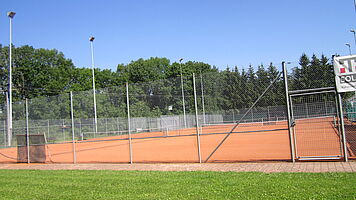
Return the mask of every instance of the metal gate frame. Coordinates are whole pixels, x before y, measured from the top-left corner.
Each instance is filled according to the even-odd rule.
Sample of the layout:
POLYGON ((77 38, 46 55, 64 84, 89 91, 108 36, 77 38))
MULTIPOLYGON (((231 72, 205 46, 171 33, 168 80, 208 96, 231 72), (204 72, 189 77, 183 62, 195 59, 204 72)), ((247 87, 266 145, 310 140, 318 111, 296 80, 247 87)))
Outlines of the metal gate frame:
MULTIPOLYGON (((286 62, 282 61, 282 67, 284 80, 286 103, 286 107, 288 124, 290 144, 291 159, 294 163, 296 159, 296 146, 294 124, 291 113, 292 113, 291 100, 291 96, 302 95, 315 94, 319 93, 332 92, 335 94, 336 102, 335 100, 336 106, 338 111, 337 116, 340 121, 340 130, 341 128, 340 136, 340 140, 342 140, 340 143, 344 160, 346 162, 348 161, 348 157, 346 141, 343 113, 342 105, 342 101, 341 94, 336 92, 336 84, 334 87, 330 87, 310 89, 299 90, 289 91, 288 82, 288 76, 287 71, 286 62)), ((329 158, 312 157, 307 160, 320 160, 327 159, 329 158)))
MULTIPOLYGON (((291 157, 292 162, 295 162, 297 155, 296 151, 297 151, 295 131, 294 127, 295 123, 292 114, 293 111, 291 98, 294 96, 309 95, 315 94, 330 93, 335 93, 335 102, 337 110, 337 117, 340 122, 340 144, 341 152, 342 156, 335 158, 337 159, 341 159, 343 158, 346 163, 348 160, 348 155, 346 141, 343 113, 342 104, 341 94, 337 92, 335 87, 330 87, 310 89, 299 90, 289 91, 288 84, 287 72, 286 63, 282 61, 282 66, 284 78, 285 85, 286 99, 286 104, 287 116, 289 132, 290 139, 291 157)), ((324 160, 336 159, 330 157, 316 157, 312 156, 314 157, 310 157, 302 159, 297 159, 298 161, 303 160, 324 160)))
POLYGON ((304 91, 290 91, 289 97, 290 101, 291 113, 291 123, 293 135, 295 158, 298 160, 320 160, 327 159, 325 160, 338 159, 342 159, 344 154, 342 146, 343 146, 342 133, 341 127, 339 124, 338 129, 338 130, 340 137, 339 136, 340 151, 339 149, 340 155, 330 156, 300 156, 299 157, 298 152, 297 133, 295 129, 296 124, 296 120, 294 114, 293 101, 292 101, 294 97, 298 97, 305 96, 321 94, 327 94, 332 93, 334 96, 334 101, 336 112, 336 117, 335 115, 337 121, 340 121, 340 115, 337 97, 337 93, 335 89, 333 88, 320 88, 316 89, 312 89, 316 91, 312 91, 310 90, 304 91))

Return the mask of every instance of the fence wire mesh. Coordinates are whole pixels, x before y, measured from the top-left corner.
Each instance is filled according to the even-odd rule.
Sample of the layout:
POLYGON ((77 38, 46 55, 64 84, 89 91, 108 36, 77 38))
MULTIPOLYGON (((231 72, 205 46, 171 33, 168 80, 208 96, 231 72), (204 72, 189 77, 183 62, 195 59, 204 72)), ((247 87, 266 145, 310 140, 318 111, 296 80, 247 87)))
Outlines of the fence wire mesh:
MULTIPOLYGON (((27 162, 27 150, 33 162, 71 163, 75 161, 79 163, 114 162, 197 162, 201 161, 218 162, 253 161, 266 160, 291 160, 284 82, 277 70, 272 65, 265 69, 261 65, 255 74, 253 71, 227 71, 212 73, 195 74, 195 84, 193 84, 193 76, 187 76, 142 83, 137 83, 95 90, 96 106, 94 102, 94 91, 74 92, 71 101, 69 93, 55 96, 36 98, 28 100, 28 127, 26 123, 26 101, 13 102, 13 125, 11 143, 7 143, 6 105, 2 105, 0 126, 1 136, 0 162, 27 162), (73 120, 71 116, 71 104, 73 108, 73 120), (24 149, 28 141, 30 149, 24 149)), ((340 130, 340 122, 334 93, 300 96, 291 96, 291 104, 295 148, 297 157, 310 156, 342 156, 340 130)), ((346 137, 349 156, 355 156, 355 106, 348 93, 343 96, 346 137)), ((290 90, 298 90, 332 86, 333 82, 305 83, 311 77, 296 78, 295 73, 305 73, 305 69, 292 69, 293 78, 289 78, 290 90)), ((320 73, 324 78, 331 75, 328 73, 320 73)), ((308 72, 316 73, 312 68, 308 72)))
MULTIPOLYGON (((30 144, 30 152, 38 148, 45 151, 46 158, 46 162, 73 162, 73 156, 72 158, 73 151, 71 143, 72 139, 70 109, 70 98, 69 94, 63 94, 61 95, 31 99, 28 102, 28 124, 30 137, 28 141, 32 142, 31 137, 36 138, 36 135, 43 135, 43 139, 37 139, 41 137, 39 136, 35 139, 34 144, 30 144)), ((33 154, 35 155, 30 154, 30 161, 36 160, 38 156, 43 155, 43 153, 39 155, 33 154)), ((26 135, 26 130, 20 134, 22 135, 26 135)))
POLYGON ((76 142, 76 158, 78 163, 105 162, 129 162, 130 160, 129 154, 128 131, 127 105, 126 100, 126 91, 125 86, 118 86, 118 87, 102 89, 96 91, 96 101, 97 119, 95 123, 94 104, 94 95, 93 91, 83 92, 78 92, 73 94, 73 106, 74 114, 75 134, 78 138, 76 142), (76 111, 81 109, 87 111, 78 115, 76 111), (83 102, 83 95, 85 99, 83 102), (80 118, 84 116, 86 118, 80 118))
POLYGON ((197 76, 197 82, 199 98, 200 108, 199 108, 202 139, 201 138, 202 152, 202 157, 207 158, 211 156, 209 161, 216 162, 250 161, 261 160, 286 160, 290 158, 288 141, 288 125, 286 120, 285 97, 283 82, 281 78, 277 78, 279 72, 268 74, 262 74, 260 69, 259 74, 247 74, 236 72, 225 72, 218 75, 213 73, 197 76), (202 102, 204 102, 204 112, 202 109, 202 102), (237 121, 240 124, 234 129, 237 121), (220 143, 221 143, 220 149, 216 149, 220 143), (229 135, 225 141, 222 140, 229 135), (258 76, 262 78, 257 80, 258 76))
POLYGON ((182 77, 184 85, 181 85, 181 79, 177 78, 157 81, 147 83, 129 84, 130 109, 131 117, 133 143, 133 162, 196 162, 196 148, 193 135, 196 134, 193 128, 195 124, 194 111, 194 101, 192 95, 192 81, 191 76, 182 77))
POLYGON ((314 157, 327 158, 342 158, 342 141, 339 119, 339 113, 337 105, 335 92, 329 92, 327 93, 319 93, 304 95, 299 95, 291 96, 292 108, 292 117, 294 125, 293 127, 296 153, 296 157, 302 159, 309 159, 314 157))
POLYGON ((349 156, 350 159, 356 159, 356 94, 349 93, 349 94, 344 95, 343 102, 344 113, 344 117, 345 125, 344 125, 346 137, 347 145, 347 152, 349 156))
MULTIPOLYGON (((128 89, 124 86, 96 90, 97 123, 95 123, 93 96, 93 91, 73 92, 74 128, 71 124, 70 109, 70 99, 68 94, 51 97, 33 99, 29 101, 29 135, 44 134, 45 140, 47 162, 73 162, 75 155, 77 162, 130 162, 130 144, 129 137, 131 133, 132 143, 132 161, 137 162, 199 162, 197 135, 198 131, 202 136, 202 159, 204 159, 225 133, 230 131, 234 123, 244 117, 241 122, 242 132, 258 129, 270 129, 286 125, 283 101, 283 87, 280 80, 270 89, 268 95, 260 100, 250 111, 246 113, 252 104, 275 77, 270 77, 263 82, 258 83, 244 76, 239 77, 238 73, 214 73, 198 75, 195 80, 197 103, 195 107, 193 76, 188 76, 145 83, 128 84, 128 89), (246 84, 255 84, 255 91, 245 91, 246 84), (74 133, 75 145, 75 152, 73 152, 72 135, 72 129, 74 133), (126 88, 129 92, 129 109, 128 111, 126 88), (130 118, 128 122, 127 112, 130 112, 130 118), (278 90, 279 94, 273 96, 278 90), (194 115, 197 110, 198 116, 194 115)), ((239 155, 233 158, 226 156, 237 150, 242 153, 246 150, 234 142, 234 137, 231 142, 225 145, 221 152, 225 152, 225 157, 220 159, 218 155, 214 160, 243 160, 264 158, 269 159, 275 159, 280 157, 266 156, 263 150, 256 150, 254 146, 245 145, 250 150, 255 150, 252 154, 243 156, 239 155), (255 152, 262 154, 251 158, 248 156, 259 154, 255 152)), ((16 111, 18 117, 16 121, 19 134, 25 135, 26 131, 24 102, 18 102, 19 107, 16 111)), ((250 133, 246 139, 253 141, 259 133, 250 133)), ((255 142, 258 147, 263 144, 255 142)), ((16 148, 12 147, 13 151, 16 152, 16 148)), ((240 138, 236 139, 241 142, 240 138)))

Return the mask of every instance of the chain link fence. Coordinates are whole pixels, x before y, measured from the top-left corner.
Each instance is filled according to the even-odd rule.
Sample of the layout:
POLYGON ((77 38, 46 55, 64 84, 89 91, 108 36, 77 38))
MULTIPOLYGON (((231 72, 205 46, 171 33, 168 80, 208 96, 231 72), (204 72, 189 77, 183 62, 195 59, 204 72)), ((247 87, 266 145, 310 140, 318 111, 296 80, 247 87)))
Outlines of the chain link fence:
POLYGON ((347 143, 347 147, 348 153, 350 159, 356 159, 356 94, 348 93, 350 94, 346 94, 343 98, 343 103, 344 113, 345 123, 344 125, 347 143))
MULTIPOLYGON (((286 93, 281 73, 270 66, 269 70, 258 70, 254 76, 246 72, 229 71, 199 74, 144 83, 135 83, 91 91, 74 92, 55 96, 36 98, 13 103, 13 122, 11 143, 7 134, 6 117, 6 105, 2 105, 0 128, 0 162, 34 162, 38 161, 58 163, 94 163, 196 162, 226 162, 276 160, 291 160, 291 153, 288 114, 286 108, 286 93), (94 94, 97 99, 94 105, 94 94)), ((308 153, 308 144, 313 145, 308 129, 319 124, 324 132, 334 130, 338 148, 343 143, 340 136, 341 129, 336 103, 335 95, 331 94, 327 97, 320 95, 291 97, 292 120, 296 157, 313 156, 318 154, 308 153)), ((348 143, 349 155, 354 156, 355 114, 353 102, 344 95, 345 130, 348 143)), ((289 79, 290 90, 300 90, 316 88, 324 85, 312 84, 308 85, 300 83, 295 79, 289 79)), ((342 149, 338 149, 338 154, 342 154, 342 149)), ((321 144, 326 144, 321 140, 317 141, 321 144)))

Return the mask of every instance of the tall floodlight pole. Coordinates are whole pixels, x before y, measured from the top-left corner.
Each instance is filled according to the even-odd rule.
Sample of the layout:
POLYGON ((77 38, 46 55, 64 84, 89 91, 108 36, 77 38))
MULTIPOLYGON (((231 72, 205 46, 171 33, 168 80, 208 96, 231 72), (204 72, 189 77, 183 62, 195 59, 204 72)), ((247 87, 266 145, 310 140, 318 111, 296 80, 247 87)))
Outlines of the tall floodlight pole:
POLYGON ((351 29, 350 32, 352 32, 354 37, 355 47, 356 45, 356 31, 353 29, 351 29))
POLYGON ((180 64, 180 72, 181 82, 182 98, 183 115, 184 125, 185 128, 187 128, 186 116, 185 109, 185 105, 184 90, 183 82, 182 69, 182 62, 183 58, 182 58, 179 60, 180 64))
POLYGON ((10 24, 10 34, 9 53, 9 57, 8 74, 9 72, 8 79, 8 113, 7 111, 8 117, 7 132, 8 136, 8 140, 7 142, 8 146, 11 146, 12 136, 12 20, 16 13, 11 11, 7 13, 8 18, 9 16, 10 24))
POLYGON ((94 67, 95 69, 94 59, 93 42, 95 38, 96 37, 91 36, 89 39, 91 46, 91 51, 92 67, 92 78, 93 92, 94 114, 94 119, 95 131, 95 135, 97 132, 97 118, 96 101, 96 97, 95 80, 95 72, 94 67))
MULTIPOLYGON (((353 33, 355 45, 356 48, 356 31, 353 29, 351 29, 350 32, 353 33)), ((354 93, 354 96, 356 96, 356 90, 354 93)), ((356 3, 356 0, 355 1, 356 3)), ((355 5, 356 5, 356 4, 355 3, 355 5)))
POLYGON ((348 43, 344 44, 347 46, 348 46, 349 51, 349 55, 352 55, 351 49, 351 45, 348 43))

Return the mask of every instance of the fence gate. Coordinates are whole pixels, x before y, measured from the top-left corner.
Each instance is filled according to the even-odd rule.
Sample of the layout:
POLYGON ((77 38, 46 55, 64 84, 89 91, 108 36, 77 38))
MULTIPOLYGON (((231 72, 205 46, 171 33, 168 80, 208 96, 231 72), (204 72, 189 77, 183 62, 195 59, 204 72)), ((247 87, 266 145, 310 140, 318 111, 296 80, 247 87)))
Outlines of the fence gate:
POLYGON ((291 120, 293 134, 295 153, 295 158, 298 160, 309 160, 332 159, 340 159, 343 157, 342 152, 342 146, 341 127, 339 124, 339 114, 337 98, 335 90, 330 90, 326 91, 316 91, 299 93, 291 91, 290 93, 291 111, 291 120))

